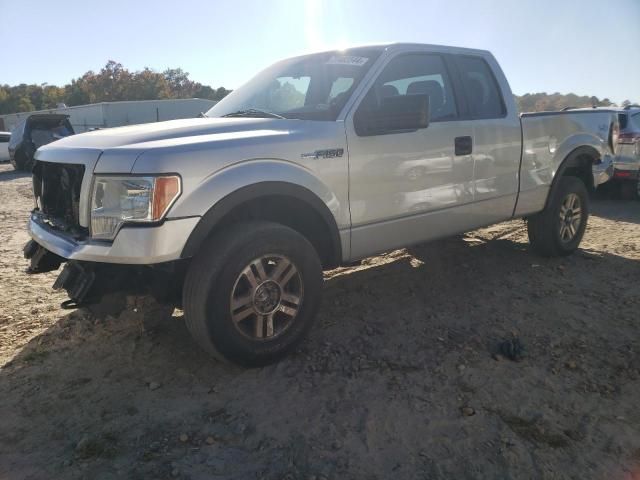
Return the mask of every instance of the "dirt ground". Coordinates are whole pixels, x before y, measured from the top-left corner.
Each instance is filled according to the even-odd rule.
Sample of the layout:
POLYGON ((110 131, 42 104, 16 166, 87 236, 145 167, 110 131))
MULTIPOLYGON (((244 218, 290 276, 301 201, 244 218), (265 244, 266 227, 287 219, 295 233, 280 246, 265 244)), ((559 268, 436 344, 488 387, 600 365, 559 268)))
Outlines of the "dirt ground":
POLYGON ((581 251, 567 259, 542 259, 529 253, 523 221, 513 221, 452 239, 371 258, 358 267, 328 272, 323 306, 309 338, 294 355, 273 366, 252 371, 221 364, 205 356, 190 340, 179 311, 152 330, 144 329, 135 311, 99 322, 83 310, 66 311, 58 309, 65 296, 50 289, 56 273, 27 277, 21 249, 27 238, 24 226, 32 202, 28 178, 2 165, 0 177, 0 479, 220 478, 230 479, 640 479, 640 203, 597 198, 581 251), (525 344, 525 358, 517 363, 493 354, 498 343, 515 335, 525 344))

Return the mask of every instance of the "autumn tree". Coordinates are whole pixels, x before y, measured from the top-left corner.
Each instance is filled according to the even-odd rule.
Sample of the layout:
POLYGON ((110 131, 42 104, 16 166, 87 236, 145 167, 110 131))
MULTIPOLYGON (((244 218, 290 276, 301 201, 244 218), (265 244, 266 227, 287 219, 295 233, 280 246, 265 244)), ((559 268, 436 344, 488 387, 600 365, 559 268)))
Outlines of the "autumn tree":
POLYGON ((161 73, 148 68, 134 72, 129 71, 120 63, 110 59, 99 72, 89 71, 62 87, 44 84, 40 85, 29 85, 23 84, 15 86, 0 85, 0 114, 20 112, 54 108, 61 103, 71 106, 102 102, 129 100, 146 100, 180 98, 199 98, 219 100, 231 92, 223 87, 215 88, 191 80, 188 73, 179 68, 170 68, 161 73))
POLYGON ((550 94, 543 92, 541 93, 525 94, 521 96, 515 96, 516 103, 520 112, 532 112, 560 110, 567 107, 576 108, 593 107, 591 106, 602 107, 607 107, 615 105, 607 97, 601 100, 595 96, 579 96, 573 93, 563 94, 557 92, 550 94))

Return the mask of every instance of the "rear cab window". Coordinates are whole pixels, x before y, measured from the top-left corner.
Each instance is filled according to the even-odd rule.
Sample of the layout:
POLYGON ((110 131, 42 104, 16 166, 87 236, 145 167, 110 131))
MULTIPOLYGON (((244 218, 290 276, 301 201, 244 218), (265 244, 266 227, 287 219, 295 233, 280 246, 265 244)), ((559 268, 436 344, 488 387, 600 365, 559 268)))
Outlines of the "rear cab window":
POLYGON ((507 112, 500 88, 490 67, 483 58, 474 56, 458 55, 455 59, 463 89, 464 89, 468 107, 470 119, 482 119, 503 118, 507 112))

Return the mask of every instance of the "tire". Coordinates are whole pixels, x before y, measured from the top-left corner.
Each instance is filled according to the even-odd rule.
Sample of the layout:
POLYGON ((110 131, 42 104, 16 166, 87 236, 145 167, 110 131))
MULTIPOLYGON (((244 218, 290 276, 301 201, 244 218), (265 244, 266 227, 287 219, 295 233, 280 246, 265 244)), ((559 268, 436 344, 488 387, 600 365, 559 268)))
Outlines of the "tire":
POLYGON ((576 177, 567 176, 559 179, 559 184, 545 210, 529 218, 527 223, 529 240, 533 251, 540 255, 549 257, 566 256, 572 254, 578 247, 583 237, 587 224, 589 213, 589 197, 586 187, 582 181, 576 177), (572 228, 567 229, 570 223, 572 228))
POLYGON ((218 359, 249 367, 263 366, 278 360, 293 350, 305 336, 311 327, 321 300, 322 286, 322 267, 316 251, 306 238, 288 227, 271 222, 256 221, 234 225, 219 235, 208 238, 191 262, 186 276, 183 293, 183 305, 187 327, 196 342, 206 351, 218 359))
POLYGON ((24 156, 21 152, 17 151, 16 151, 14 155, 10 160, 12 165, 13 165, 15 171, 26 171, 25 161, 26 161, 25 157, 24 156))

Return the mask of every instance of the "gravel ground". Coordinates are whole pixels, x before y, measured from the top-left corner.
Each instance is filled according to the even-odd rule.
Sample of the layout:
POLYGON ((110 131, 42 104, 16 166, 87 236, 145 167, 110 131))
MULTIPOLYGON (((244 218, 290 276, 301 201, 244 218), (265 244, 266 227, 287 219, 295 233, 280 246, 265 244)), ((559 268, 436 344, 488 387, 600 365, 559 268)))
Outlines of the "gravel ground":
POLYGON ((457 237, 368 259, 360 266, 327 272, 323 307, 308 340, 294 354, 278 364, 263 369, 245 370, 212 361, 191 342, 178 310, 152 330, 145 329, 136 311, 98 321, 83 310, 61 311, 58 307, 64 296, 50 289, 56 273, 27 277, 21 247, 27 239, 24 226, 31 204, 29 178, 0 166, 0 454, 0 479, 131 478, 318 479, 640 479, 640 293, 640 203, 597 198, 581 251, 567 259, 542 259, 528 252, 524 223, 517 220, 457 237), (524 358, 517 363, 495 354, 499 342, 516 336, 526 348, 524 358))

